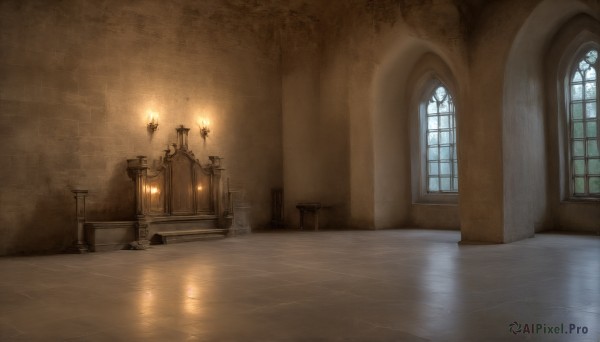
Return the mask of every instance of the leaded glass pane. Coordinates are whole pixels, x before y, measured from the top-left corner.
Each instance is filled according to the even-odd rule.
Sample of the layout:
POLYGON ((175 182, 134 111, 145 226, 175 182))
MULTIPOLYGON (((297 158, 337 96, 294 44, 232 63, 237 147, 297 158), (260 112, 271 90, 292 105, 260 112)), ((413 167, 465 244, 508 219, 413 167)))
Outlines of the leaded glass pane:
POLYGON ((583 157, 585 152, 585 149, 583 141, 574 141, 573 144, 573 155, 576 157, 583 157))
POLYGON ((445 88, 440 86, 436 89, 435 94, 438 101, 444 101, 447 93, 445 89, 445 88))
POLYGON ((453 179, 453 187, 457 192, 458 190, 458 178, 456 177, 454 178, 453 179))
POLYGON ((436 132, 431 132, 429 133, 428 134, 428 145, 434 145, 438 144, 438 133, 436 132))
POLYGON ((439 128, 444 129, 450 128, 449 127, 449 117, 447 116, 440 116, 440 123, 439 128))
POLYGON ((575 82, 582 82, 583 79, 581 73, 578 71, 577 70, 574 74, 572 81, 575 82))
POLYGON ((580 177, 576 177, 574 183, 574 191, 576 194, 580 194, 584 193, 585 189, 585 178, 580 177))
POLYGON ((590 177, 589 182, 589 192, 595 194, 596 194, 600 193, 600 177, 590 177))
POLYGON ((445 191, 449 191, 451 190, 450 185, 450 178, 441 178, 440 181, 440 190, 445 191))
POLYGON ((595 138, 597 134, 597 124, 595 121, 591 121, 586 123, 586 137, 591 138, 595 138))
POLYGON ((435 177, 430 177, 429 180, 429 191, 432 192, 438 192, 439 190, 439 178, 435 177))
POLYGON ((450 142, 450 133, 446 131, 447 132, 441 132, 440 135, 440 144, 449 144, 450 142))
POLYGON ((439 113, 449 113, 450 111, 450 106, 447 100, 445 100, 441 102, 439 106, 439 113))
POLYGON ((429 101, 429 103, 427 109, 427 113, 433 113, 437 112, 437 102, 433 101, 429 101))
POLYGON ((450 167, 451 163, 445 162, 441 163, 440 164, 440 174, 443 175, 449 175, 451 174, 451 170, 450 167))
POLYGON ((600 175, 600 159, 589 159, 588 164, 588 172, 589 174, 600 175))
POLYGON ((571 99, 574 100, 582 100, 583 98, 583 94, 582 85, 580 84, 576 84, 572 86, 571 93, 571 99))
POLYGON ((438 174, 439 167, 439 163, 437 162, 429 162, 429 174, 432 175, 438 175, 439 173, 438 174))
POLYGON ((583 122, 576 122, 572 124, 573 130, 573 137, 576 138, 582 138, 585 136, 583 135, 584 129, 583 122))
POLYGON ((590 66, 585 60, 583 60, 579 62, 579 70, 583 71, 585 72, 590 66))
POLYGON ((430 130, 434 130, 438 129, 438 118, 437 116, 433 116, 428 118, 428 129, 430 130))
POLYGON ((585 98, 588 99, 595 99, 596 97, 596 83, 594 82, 586 82, 585 87, 585 98))
POLYGON ((453 166, 454 173, 457 177, 458 173, 458 165, 456 161, 454 161, 453 166))
POLYGON ((586 103, 586 118, 595 118, 597 117, 596 102, 589 102, 591 103, 586 103))
POLYGON ((583 160, 575 160, 574 163, 574 171, 575 175, 584 175, 585 173, 585 161, 583 160))
POLYGON ((589 157, 600 156, 599 154, 597 140, 595 139, 591 139, 587 141, 587 156, 589 157))
POLYGON ((441 147, 440 150, 440 159, 445 160, 451 159, 450 158, 450 148, 448 147, 441 147))
POLYGON ((595 80, 596 78, 596 70, 592 67, 587 70, 585 76, 586 74, 586 80, 595 80))
POLYGON ((428 160, 434 161, 439 160, 438 149, 438 147, 433 147, 428 149, 428 160))
POLYGON ((590 64, 595 64, 597 60, 598 55, 598 51, 594 50, 590 50, 586 55, 586 61, 590 64))
POLYGON ((573 104, 572 105, 572 118, 575 119, 582 119, 583 117, 582 103, 575 103, 573 104))

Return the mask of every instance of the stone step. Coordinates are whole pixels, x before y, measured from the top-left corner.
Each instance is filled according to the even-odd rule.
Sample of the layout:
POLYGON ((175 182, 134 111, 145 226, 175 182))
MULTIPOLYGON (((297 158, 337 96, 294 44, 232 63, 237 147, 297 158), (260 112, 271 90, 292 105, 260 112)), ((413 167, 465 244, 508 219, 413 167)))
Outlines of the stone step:
POLYGON ((161 237, 163 245, 164 244, 193 241, 216 238, 222 238, 227 234, 228 230, 226 229, 219 229, 214 228, 210 229, 183 230, 175 231, 171 231, 157 232, 157 235, 161 237))

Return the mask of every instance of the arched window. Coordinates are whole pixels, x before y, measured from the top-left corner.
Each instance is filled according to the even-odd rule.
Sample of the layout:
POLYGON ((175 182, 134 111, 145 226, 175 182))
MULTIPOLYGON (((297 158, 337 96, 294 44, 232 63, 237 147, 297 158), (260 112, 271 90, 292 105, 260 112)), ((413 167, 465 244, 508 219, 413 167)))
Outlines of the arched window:
POLYGON ((456 142, 456 133, 455 110, 453 99, 451 95, 445 86, 438 82, 426 100, 424 114, 425 118, 421 121, 427 126, 420 131, 424 134, 425 144, 425 173, 426 189, 427 193, 454 193, 458 192, 458 172, 456 142))
POLYGON ((569 108, 568 112, 569 140, 571 195, 575 197, 600 197, 600 169, 599 136, 600 125, 597 110, 598 96, 597 91, 599 83, 597 73, 599 63, 597 49, 593 48, 584 51, 575 61, 571 68, 569 83, 569 108))

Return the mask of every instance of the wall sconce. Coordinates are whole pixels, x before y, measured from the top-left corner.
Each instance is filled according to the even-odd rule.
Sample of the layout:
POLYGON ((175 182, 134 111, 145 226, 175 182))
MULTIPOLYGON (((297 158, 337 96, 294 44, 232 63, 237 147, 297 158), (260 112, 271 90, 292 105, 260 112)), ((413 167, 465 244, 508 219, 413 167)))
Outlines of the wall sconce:
POLYGON ((158 128, 158 113, 153 111, 149 111, 148 113, 148 117, 149 123, 148 121, 147 127, 150 132, 155 132, 158 128))
POLYGON ((199 122, 200 130, 200 134, 203 140, 206 140, 207 137, 210 132, 210 129, 208 128, 209 124, 208 120, 201 120, 200 124, 199 122))

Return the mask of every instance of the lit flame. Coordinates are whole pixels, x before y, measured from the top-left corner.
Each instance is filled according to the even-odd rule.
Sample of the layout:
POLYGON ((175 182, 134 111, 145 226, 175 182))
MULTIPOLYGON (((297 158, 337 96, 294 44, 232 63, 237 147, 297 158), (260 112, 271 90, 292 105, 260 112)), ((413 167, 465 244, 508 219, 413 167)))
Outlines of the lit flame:
POLYGON ((197 189, 198 191, 202 191, 203 189, 203 187, 202 186, 198 186, 197 189))
POLYGON ((209 124, 210 126, 210 121, 208 119, 204 118, 199 119, 197 120, 197 124, 202 128, 208 128, 209 124))
POLYGON ((159 113, 151 110, 149 110, 148 113, 148 119, 150 123, 154 124, 158 123, 158 121, 159 113))
POLYGON ((156 194, 160 193, 160 191, 158 187, 156 186, 146 186, 145 189, 146 192, 148 192, 153 195, 156 194))

